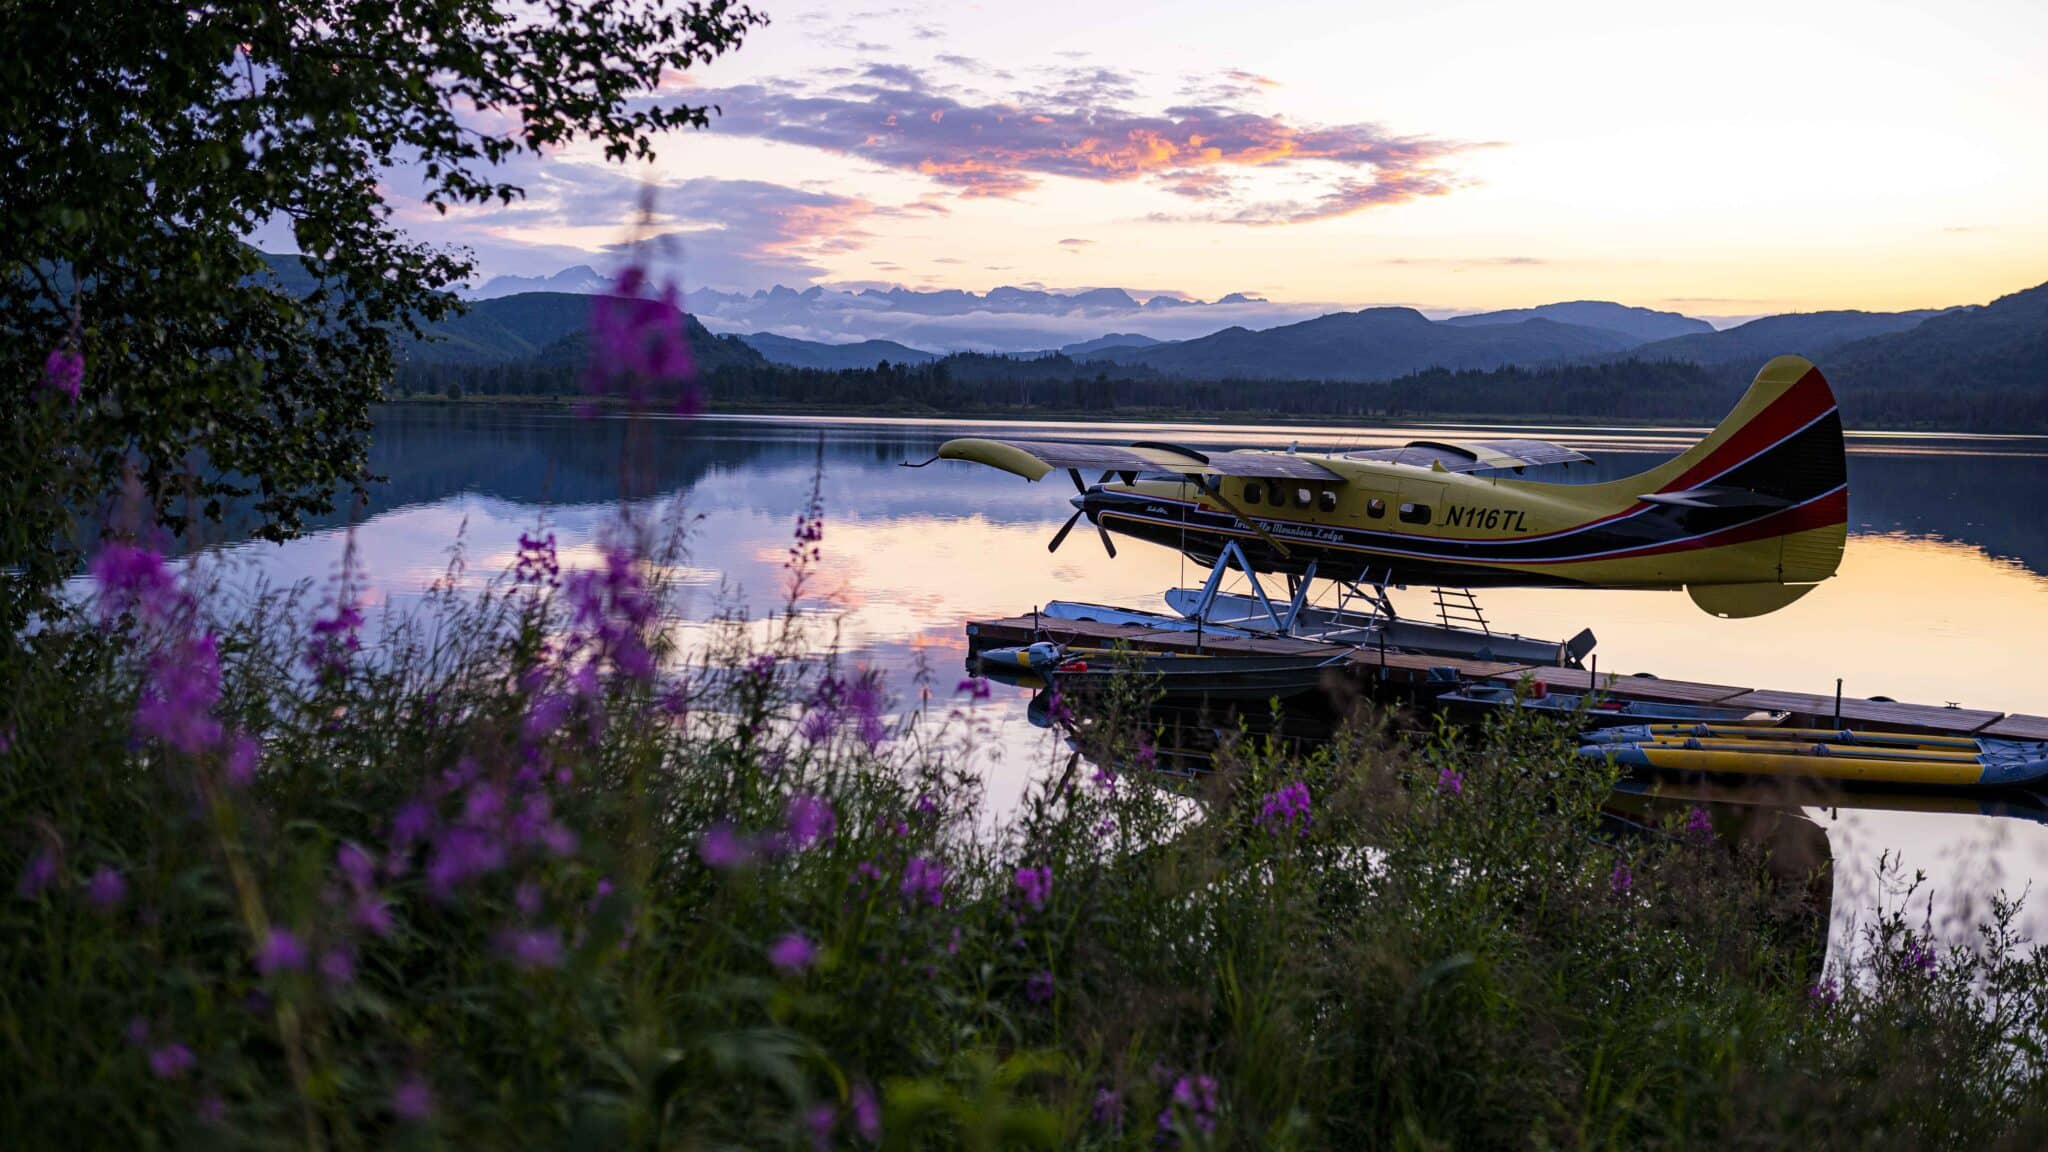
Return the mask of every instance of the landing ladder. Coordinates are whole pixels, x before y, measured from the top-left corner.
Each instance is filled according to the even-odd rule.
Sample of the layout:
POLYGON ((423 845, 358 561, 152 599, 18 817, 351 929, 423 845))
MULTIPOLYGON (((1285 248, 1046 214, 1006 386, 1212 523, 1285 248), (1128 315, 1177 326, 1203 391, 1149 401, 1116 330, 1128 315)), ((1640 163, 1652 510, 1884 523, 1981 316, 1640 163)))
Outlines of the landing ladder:
POLYGON ((1441 623, 1447 628, 1466 627, 1475 627, 1487 636, 1491 636, 1490 626, 1473 592, 1468 588, 1449 589, 1437 586, 1434 591, 1436 605, 1441 623))

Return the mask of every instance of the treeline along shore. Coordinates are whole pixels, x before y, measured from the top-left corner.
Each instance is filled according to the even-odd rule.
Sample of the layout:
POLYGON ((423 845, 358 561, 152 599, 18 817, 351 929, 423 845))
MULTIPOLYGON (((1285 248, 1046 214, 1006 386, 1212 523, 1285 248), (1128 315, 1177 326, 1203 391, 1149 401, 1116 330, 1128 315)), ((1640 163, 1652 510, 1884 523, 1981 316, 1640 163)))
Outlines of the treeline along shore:
MULTIPOLYGON (((1079 361, 1058 354, 1026 359, 963 352, 921 365, 883 363, 871 368, 817 371, 762 363, 720 363, 717 356, 702 357, 704 397, 715 410, 1041 416, 1218 417, 1393 419, 1501 417, 1573 421, 1710 422, 1725 410, 1755 367, 1628 359, 1610 363, 1452 371, 1433 369, 1382 382, 1250 379, 1197 380, 1162 375, 1143 368, 1079 361)), ((1982 390, 1891 383, 1861 388, 1854 376, 1834 381, 1851 427, 2048 433, 2048 387, 2004 387, 1982 390)), ((399 372, 393 399, 583 399, 578 364, 565 357, 507 363, 408 363, 399 372)))

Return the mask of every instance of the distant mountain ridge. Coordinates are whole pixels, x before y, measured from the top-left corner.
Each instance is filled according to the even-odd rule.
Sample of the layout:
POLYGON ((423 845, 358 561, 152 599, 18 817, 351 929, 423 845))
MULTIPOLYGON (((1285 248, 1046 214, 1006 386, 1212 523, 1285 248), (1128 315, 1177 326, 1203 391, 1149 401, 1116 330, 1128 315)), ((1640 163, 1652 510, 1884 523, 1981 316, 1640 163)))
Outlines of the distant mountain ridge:
POLYGON ((1532 319, 1543 319, 1576 326, 1613 331, 1642 343, 1697 334, 1709 334, 1715 331, 1710 323, 1677 313, 1623 305, 1615 302, 1582 300, 1547 304, 1534 307, 1448 317, 1443 323, 1463 326, 1514 323, 1532 319))
POLYGON ((765 332, 741 335, 737 338, 761 354, 768 362, 791 367, 825 370, 870 369, 884 362, 895 364, 920 364, 939 359, 941 354, 913 348, 892 341, 872 340, 840 344, 803 340, 765 332))
POLYGON ((1143 348, 1160 344, 1164 342, 1139 333, 1110 333, 1094 339, 1067 344, 1057 349, 1061 354, 1072 357, 1081 357, 1118 348, 1143 348))
POLYGON ((1784 314, 1759 318, 1726 330, 1677 337, 1639 345, 1629 355, 1644 360, 1675 360, 1711 366, 1732 363, 1762 363, 1775 355, 1793 353, 1819 361, 1835 349, 1865 338, 1907 331, 1939 313, 1936 309, 1895 313, 1847 311, 1784 314))
POLYGON ((1109 348, 1095 357, 1188 378, 1336 380, 1366 382, 1386 380, 1431 368, 1483 369, 1512 364, 1541 364, 1587 357, 1624 350, 1635 342, 1620 333, 1539 319, 1467 325, 1434 322, 1411 308, 1374 308, 1335 314, 1261 331, 1232 328, 1202 338, 1135 349, 1109 348))
POLYGON ((494 277, 468 294, 470 298, 480 300, 533 292, 558 292, 582 294, 602 294, 612 289, 612 280, 586 265, 577 265, 546 276, 517 276, 507 275, 494 277))

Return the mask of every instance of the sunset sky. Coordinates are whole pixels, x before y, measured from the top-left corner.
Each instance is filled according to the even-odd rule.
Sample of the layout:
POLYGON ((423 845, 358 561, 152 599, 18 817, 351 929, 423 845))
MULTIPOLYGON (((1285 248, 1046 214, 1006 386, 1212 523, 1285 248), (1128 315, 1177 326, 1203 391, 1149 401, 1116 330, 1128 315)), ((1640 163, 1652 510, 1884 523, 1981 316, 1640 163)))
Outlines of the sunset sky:
POLYGON ((603 254, 623 237, 643 182, 659 186, 660 231, 680 234, 689 288, 878 284, 981 290, 1003 284, 1177 292, 1210 299, 1235 290, 1291 301, 1476 309, 1595 297, 1716 317, 1841 307, 1886 310, 1980 302, 2048 279, 2048 4, 2037 0, 1648 3, 1139 3, 1065 0, 859 8, 761 0, 775 23, 663 96, 724 107, 710 131, 670 138, 651 172, 608 167, 580 148, 526 166, 528 204, 416 221, 419 236, 473 245, 487 274, 547 272, 603 254))

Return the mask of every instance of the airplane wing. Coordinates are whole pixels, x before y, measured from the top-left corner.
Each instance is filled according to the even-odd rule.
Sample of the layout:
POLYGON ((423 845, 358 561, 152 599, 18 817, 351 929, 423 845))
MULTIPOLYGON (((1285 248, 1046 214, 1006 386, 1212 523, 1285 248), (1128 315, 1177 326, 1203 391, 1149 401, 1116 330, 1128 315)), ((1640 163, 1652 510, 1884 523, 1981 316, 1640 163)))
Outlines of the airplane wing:
POLYGON ((1040 440, 1001 440, 964 437, 943 443, 934 459, 961 460, 982 463, 1035 481, 1055 469, 1084 469, 1131 474, 1149 473, 1338 481, 1343 477, 1305 458, 1286 453, 1247 451, 1205 453, 1181 446, 1155 442, 1137 442, 1127 445, 1040 440))
POLYGON ((1591 458, 1574 450, 1551 442, 1529 439, 1499 439, 1454 442, 1419 440, 1399 448, 1361 450, 1347 453, 1348 459, 1407 464, 1427 468, 1441 467, 1446 472, 1468 472, 1587 462, 1591 458))

